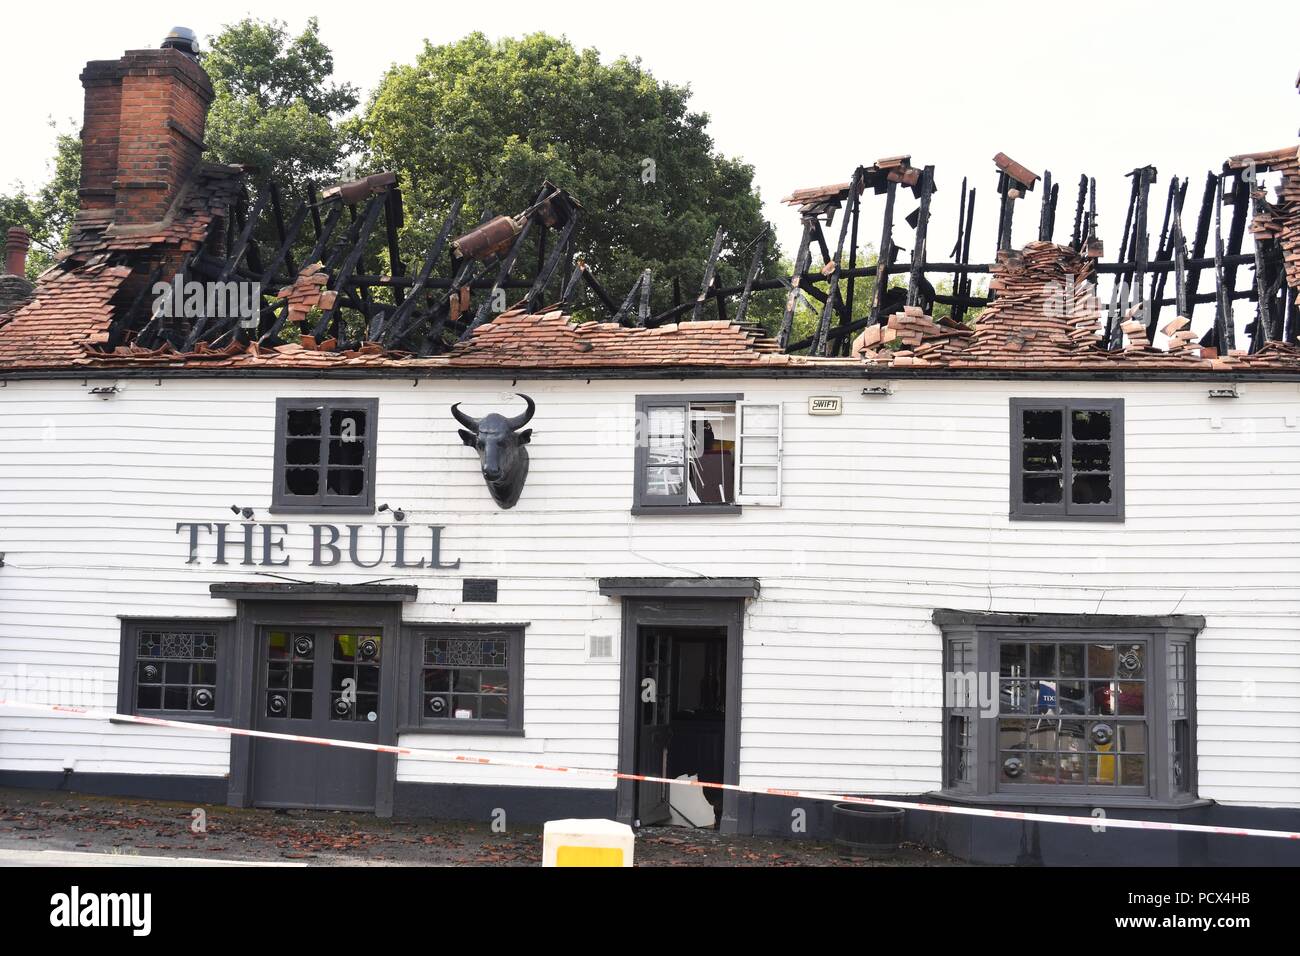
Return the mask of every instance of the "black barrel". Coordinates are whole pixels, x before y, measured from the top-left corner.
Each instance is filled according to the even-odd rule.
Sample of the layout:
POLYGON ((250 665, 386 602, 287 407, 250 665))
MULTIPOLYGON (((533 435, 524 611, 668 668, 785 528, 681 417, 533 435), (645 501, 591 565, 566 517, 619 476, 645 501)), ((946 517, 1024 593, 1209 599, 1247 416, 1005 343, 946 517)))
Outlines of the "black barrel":
POLYGON ((886 859, 896 855, 903 836, 903 823, 905 810, 856 804, 835 804, 832 813, 832 832, 835 844, 842 852, 852 856, 874 859, 886 859))

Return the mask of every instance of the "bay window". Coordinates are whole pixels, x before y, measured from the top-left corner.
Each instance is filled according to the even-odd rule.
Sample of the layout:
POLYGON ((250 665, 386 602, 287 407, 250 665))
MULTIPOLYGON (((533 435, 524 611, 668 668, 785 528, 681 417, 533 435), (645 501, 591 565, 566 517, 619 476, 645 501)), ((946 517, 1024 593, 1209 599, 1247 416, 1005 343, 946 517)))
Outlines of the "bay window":
POLYGON ((1006 614, 936 610, 934 618, 945 636, 945 789, 955 794, 1032 802, 1181 801, 1194 796, 1193 644, 1204 619, 1191 616, 1152 617, 1104 615, 1006 614))

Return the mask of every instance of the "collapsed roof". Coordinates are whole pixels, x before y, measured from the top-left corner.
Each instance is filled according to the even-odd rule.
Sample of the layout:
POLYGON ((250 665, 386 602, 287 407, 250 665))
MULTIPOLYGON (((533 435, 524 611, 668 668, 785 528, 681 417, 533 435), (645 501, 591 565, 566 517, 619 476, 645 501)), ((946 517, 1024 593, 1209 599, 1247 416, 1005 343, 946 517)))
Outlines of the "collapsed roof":
POLYGON ((112 368, 637 368, 825 368, 1044 371, 1128 369, 1144 372, 1300 370, 1296 293, 1300 286, 1300 153, 1293 147, 1235 156, 1207 176, 1190 244, 1182 229, 1189 179, 1171 178, 1155 249, 1150 246, 1152 166, 1133 169, 1127 218, 1116 258, 1107 262, 1097 229, 1095 179, 1080 177, 1069 242, 1055 241, 1059 185, 1001 152, 992 158, 999 197, 995 262, 970 261, 976 191, 964 178, 957 193, 959 221, 951 262, 931 257, 929 230, 936 171, 899 154, 856 168, 846 182, 795 191, 783 201, 799 215, 803 233, 788 278, 762 275, 767 237, 724 237, 720 228, 704 258, 700 289, 660 313, 651 315, 649 269, 623 295, 603 287, 595 264, 574 253, 574 228, 586 209, 560 186, 543 182, 529 208, 466 225, 453 202, 434 241, 417 263, 404 261, 398 238, 404 223, 401 183, 387 171, 290 198, 274 181, 257 186, 251 169, 202 163, 202 131, 211 89, 198 63, 177 49, 160 49, 88 64, 80 211, 68 249, 29 295, 0 311, 0 371, 112 368), (860 241, 866 190, 884 198, 878 257, 868 262, 860 241), (742 285, 723 286, 717 269, 725 238, 754 252, 742 285), (1013 250, 1010 229, 1017 208, 1038 187, 1038 240, 1013 250), (770 336, 748 322, 754 294, 783 290, 782 320, 770 336), (214 307, 210 288, 234 283, 259 290, 247 313, 214 307), (1232 306, 1253 302, 1256 316, 1239 348, 1232 306), (604 320, 575 325, 571 315, 584 293, 604 320), (795 315, 804 308, 814 315, 813 333, 795 341, 795 315), (917 209, 896 224, 895 210, 903 191, 911 191, 917 209), (1190 331, 1198 305, 1214 312, 1207 332, 1190 331), (856 279, 875 279, 869 293, 855 300, 856 279), (1098 292, 1102 276, 1114 279, 1108 302, 1098 292), (1274 197, 1262 182, 1269 172, 1281 179, 1274 197), (901 229, 911 230, 910 253, 894 237, 901 229), (974 288, 980 275, 989 276, 987 294, 974 288), (1248 225, 1255 248, 1242 252, 1248 225), (194 283, 210 290, 192 298, 194 283))

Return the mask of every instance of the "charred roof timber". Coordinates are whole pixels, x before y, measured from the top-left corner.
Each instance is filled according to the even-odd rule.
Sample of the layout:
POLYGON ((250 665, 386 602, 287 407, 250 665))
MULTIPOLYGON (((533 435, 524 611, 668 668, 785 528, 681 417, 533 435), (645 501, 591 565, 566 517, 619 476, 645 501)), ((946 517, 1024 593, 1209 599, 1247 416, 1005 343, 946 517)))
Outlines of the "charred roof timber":
MULTIPOLYGON (((936 303, 951 306, 949 324, 961 327, 969 310, 987 308, 1001 293, 996 282, 986 296, 973 290, 972 276, 995 274, 1007 267, 1014 205, 1043 182, 1037 242, 1053 242, 1060 186, 1001 152, 994 159, 1000 203, 996 262, 970 262, 977 190, 965 179, 957 192, 958 226, 950 262, 929 257, 928 224, 936 190, 934 167, 914 165, 909 155, 888 157, 855 169, 846 182, 794 191, 783 201, 798 212, 805 228, 789 278, 763 278, 762 257, 768 236, 742 238, 754 255, 742 286, 719 284, 716 267, 725 238, 719 229, 703 261, 700 293, 658 315, 649 314, 650 289, 656 278, 645 269, 626 294, 604 289, 589 264, 573 254, 572 237, 582 206, 562 188, 544 182, 531 205, 516 213, 487 216, 476 227, 459 229, 459 204, 454 204, 418 270, 408 271, 396 240, 404 213, 396 175, 385 171, 311 192, 287 215, 283 196, 273 183, 240 198, 244 175, 238 170, 204 168, 208 186, 235 187, 228 215, 213 216, 210 236, 175 270, 186 279, 260 281, 264 295, 255 324, 207 316, 191 322, 163 322, 149 309, 147 296, 115 314, 110 344, 140 350, 231 350, 282 345, 289 325, 305 348, 428 356, 447 353, 508 307, 530 313, 549 303, 567 312, 584 286, 595 294, 591 305, 620 325, 648 327, 717 317, 743 323, 753 293, 783 288, 788 298, 778 340, 785 351, 816 356, 861 356, 863 331, 874 327, 873 342, 891 347, 890 316, 930 316, 936 303), (885 197, 876 263, 863 262, 861 199, 866 190, 885 197), (793 315, 802 306, 819 317, 812 337, 792 342, 793 315), (898 186, 908 189, 919 205, 895 222, 898 186), (854 301, 853 278, 876 278, 870 302, 854 301), (376 251, 388 253, 389 270, 376 272, 376 251), (521 255, 526 243, 539 250, 533 265, 521 255), (936 292, 935 278, 950 278, 951 290, 936 292), (911 230, 911 240, 896 241, 899 228, 911 230), (294 249, 311 247, 296 261, 294 249)), ((1163 308, 1188 321, 1169 333, 1171 350, 1181 351, 1193 336, 1187 330, 1195 305, 1215 305, 1215 322, 1198 345, 1214 358, 1235 348, 1228 316, 1235 301, 1262 302, 1263 321, 1250 325, 1252 353, 1270 342, 1296 342, 1295 288, 1300 285, 1300 241, 1294 222, 1300 176, 1294 148, 1233 157, 1220 174, 1211 173, 1189 251, 1180 219, 1188 180, 1172 180, 1155 236, 1149 202, 1157 171, 1146 165, 1131 172, 1129 205, 1116 261, 1100 262, 1095 179, 1080 176, 1070 243, 1055 249, 1081 256, 1090 266, 1080 281, 1113 275, 1115 283, 1097 336, 1076 336, 1074 342, 1121 354, 1132 344, 1151 349, 1163 308), (1250 171, 1283 170, 1285 203, 1255 197, 1256 252, 1243 255, 1242 242, 1252 200, 1250 171), (1208 235, 1227 204, 1233 221, 1211 250, 1208 235), (1252 267, 1263 281, 1237 282, 1241 266, 1252 267), (1214 283, 1214 291, 1199 291, 1206 271, 1214 283)))
POLYGON ((196 163, 204 129, 184 126, 210 99, 191 32, 177 27, 159 49, 87 66, 87 122, 100 123, 83 167, 82 202, 69 251, 38 287, 36 302, 0 317, 0 367, 13 364, 5 350, 6 322, 17 353, 39 331, 41 315, 96 304, 78 339, 48 350, 68 360, 158 363, 269 352, 331 354, 355 363, 457 355, 489 363, 485 343, 520 354, 535 333, 568 362, 593 350, 633 356, 609 330, 668 330, 693 324, 732 328, 718 349, 761 359, 839 358, 873 367, 1114 367, 1229 369, 1267 362, 1300 363, 1300 159, 1295 146, 1233 157, 1206 177, 1185 230, 1184 207, 1192 181, 1174 175, 1164 184, 1150 164, 1129 172, 1127 212, 1106 262, 1097 213, 1098 181, 1084 173, 1077 179, 1068 242, 1056 240, 1060 184, 1000 151, 992 159, 999 201, 992 262, 972 262, 972 237, 978 233, 975 180, 948 190, 958 219, 950 254, 938 255, 930 226, 933 203, 941 201, 936 169, 902 153, 857 166, 844 181, 795 191, 783 201, 799 215, 802 231, 789 276, 765 272, 771 226, 754 236, 713 235, 685 294, 686 277, 639 270, 629 290, 608 288, 598 277, 599 251, 579 256, 575 236, 582 205, 560 186, 543 181, 529 204, 462 223, 460 200, 451 200, 431 243, 412 258, 399 241, 405 221, 400 179, 389 170, 295 195, 246 168, 196 163), (185 113, 149 130, 101 108, 110 83, 177 83, 185 113), (190 282, 258 284, 261 294, 248 316, 177 300, 190 282), (115 195, 142 151, 161 137, 182 161, 160 164, 146 204, 135 190, 115 195), (786 301, 774 342, 744 324, 755 293, 780 290, 786 301), (1013 249, 1012 220, 1017 205, 1038 192, 1036 241, 1013 249), (589 291, 585 305, 603 316, 600 335, 563 331, 556 324, 589 291), (1238 350, 1232 310, 1240 302, 1253 303, 1257 317, 1244 330, 1250 341, 1238 350), (652 315, 651 290, 673 288, 673 306, 652 315), (801 309, 813 313, 811 332, 795 339, 795 316, 801 309), (867 192, 883 199, 877 221, 863 218, 867 192), (1213 317, 1200 336, 1190 330, 1198 305, 1213 317), (857 279, 875 279, 870 295, 855 290, 857 279), (1280 180, 1274 196, 1263 185, 1264 172, 1280 180), (491 334, 496 324, 509 325, 512 337, 491 334), (974 285, 978 276, 989 276, 987 294, 974 285), (155 297, 157 282, 177 291, 155 297), (1255 248, 1242 251, 1248 228, 1255 248), (876 241, 874 262, 863 244, 876 241), (1103 298, 1097 280, 1112 284, 1103 298))

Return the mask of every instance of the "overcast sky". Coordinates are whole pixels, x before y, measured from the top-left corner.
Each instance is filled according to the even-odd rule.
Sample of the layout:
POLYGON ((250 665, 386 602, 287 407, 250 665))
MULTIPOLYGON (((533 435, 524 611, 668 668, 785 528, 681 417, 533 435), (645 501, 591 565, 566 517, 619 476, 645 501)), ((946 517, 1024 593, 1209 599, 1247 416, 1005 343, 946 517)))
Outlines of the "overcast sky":
MULTIPOLYGON (((296 30, 310 14, 319 17, 323 39, 335 51, 337 76, 370 91, 391 63, 412 61, 425 39, 438 44, 477 30, 494 37, 545 30, 598 49, 604 58, 637 55, 658 78, 692 87, 694 108, 709 113, 717 148, 752 164, 771 219, 789 255, 798 236, 797 217, 778 201, 793 188, 845 180, 856 164, 903 152, 937 168, 931 257, 946 256, 953 242, 961 178, 966 174, 979 189, 975 259, 989 255, 996 227, 996 178, 991 158, 999 149, 1039 173, 1048 168, 1063 186, 1056 235, 1068 242, 1077 178, 1082 171, 1098 178, 1101 232, 1110 258, 1117 252, 1129 186, 1122 174, 1146 162, 1158 166, 1155 233, 1169 175, 1193 175, 1187 209, 1192 222, 1204 172, 1234 153, 1295 144, 1300 120, 1300 1, 1264 0, 1247 4, 1092 0, 1023 4, 913 0, 898 4, 646 0, 639 3, 495 0, 476 4, 298 2, 178 4, 135 0, 128 3, 9 4, 0 36, 0 86, 5 92, 0 184, 41 182, 52 147, 50 117, 74 128, 81 122, 82 91, 77 76, 86 60, 115 58, 127 49, 156 46, 177 20, 205 37, 247 14, 284 19, 296 30)), ((1016 244, 1034 238, 1038 192, 1017 211, 1016 244)), ((911 231, 900 225, 896 241, 908 245, 911 231)))

